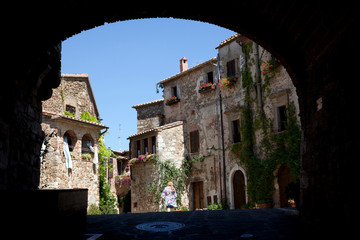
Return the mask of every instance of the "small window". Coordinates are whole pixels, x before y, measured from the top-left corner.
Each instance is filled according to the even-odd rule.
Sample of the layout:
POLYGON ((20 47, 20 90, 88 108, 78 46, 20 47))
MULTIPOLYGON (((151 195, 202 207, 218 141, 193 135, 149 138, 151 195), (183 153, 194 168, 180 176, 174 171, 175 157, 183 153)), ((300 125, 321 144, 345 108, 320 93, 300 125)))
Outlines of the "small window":
POLYGON ((93 147, 93 141, 92 137, 88 134, 85 134, 82 139, 82 154, 86 154, 88 153, 92 154, 92 152, 90 148, 90 146, 93 147))
POLYGON ((236 73, 235 68, 235 60, 235 59, 228 62, 227 63, 227 77, 235 76, 236 73))
POLYGON ((286 130, 287 122, 287 116, 286 107, 285 105, 276 108, 277 126, 277 130, 278 132, 282 132, 282 131, 286 130))
POLYGON ((65 138, 66 136, 69 148, 69 151, 72 152, 73 152, 77 140, 76 135, 72 130, 69 130, 65 132, 64 137, 65 138))
POLYGON ((190 132, 190 152, 193 153, 199 152, 199 131, 198 130, 190 132))
POLYGON ((148 153, 148 149, 149 151, 148 146, 148 138, 147 138, 143 140, 144 142, 144 154, 148 153))
POLYGON ((173 96, 178 97, 177 92, 177 86, 175 86, 171 88, 171 96, 173 96))
POLYGON ((72 114, 75 114, 76 110, 76 108, 75 107, 70 105, 66 105, 66 111, 72 114))
POLYGON ((156 136, 153 136, 152 139, 152 153, 155 154, 156 152, 156 136))
POLYGON ((122 164, 121 160, 117 160, 117 175, 122 175, 122 164))
POLYGON ((234 120, 236 121, 232 121, 232 127, 233 143, 237 143, 241 141, 241 137, 239 129, 240 125, 239 124, 239 120, 234 120))
POLYGON ((136 157, 139 157, 141 154, 141 144, 139 139, 137 142, 136 140, 136 155, 137 153, 136 157))
POLYGON ((207 81, 208 83, 212 83, 212 85, 214 81, 213 76, 213 72, 208 72, 207 75, 207 81))

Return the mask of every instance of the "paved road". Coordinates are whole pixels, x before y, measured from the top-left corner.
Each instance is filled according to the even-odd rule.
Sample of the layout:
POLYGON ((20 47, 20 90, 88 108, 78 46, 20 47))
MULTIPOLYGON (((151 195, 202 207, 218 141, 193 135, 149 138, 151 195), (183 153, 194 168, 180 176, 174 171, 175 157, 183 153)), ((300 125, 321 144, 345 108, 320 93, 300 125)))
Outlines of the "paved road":
POLYGON ((227 239, 249 239, 244 237, 253 235, 253 239, 310 239, 303 235, 308 231, 304 231, 306 225, 294 212, 281 209, 254 209, 252 210, 236 210, 214 211, 193 211, 183 212, 130 214, 110 215, 88 216, 87 233, 98 234, 103 234, 98 240, 127 239, 227 239), (179 229, 167 231, 168 227, 173 227, 179 229), (148 227, 154 231, 143 230, 139 230, 148 227), (140 226, 138 225, 148 223, 140 226))

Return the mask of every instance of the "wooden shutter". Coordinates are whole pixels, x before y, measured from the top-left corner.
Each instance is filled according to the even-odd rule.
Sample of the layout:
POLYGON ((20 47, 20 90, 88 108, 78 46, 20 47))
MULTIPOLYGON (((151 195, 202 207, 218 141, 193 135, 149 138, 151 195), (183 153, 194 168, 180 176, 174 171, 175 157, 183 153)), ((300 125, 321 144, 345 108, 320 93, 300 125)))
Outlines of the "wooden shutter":
POLYGON ((232 121, 233 133, 233 143, 237 143, 241 141, 241 138, 239 128, 239 120, 234 120, 236 121, 232 121))
POLYGON ((232 61, 227 62, 227 77, 235 76, 235 60, 230 60, 232 61))
POLYGON ((191 153, 195 153, 199 151, 199 132, 197 129, 196 131, 190 132, 190 147, 191 153))

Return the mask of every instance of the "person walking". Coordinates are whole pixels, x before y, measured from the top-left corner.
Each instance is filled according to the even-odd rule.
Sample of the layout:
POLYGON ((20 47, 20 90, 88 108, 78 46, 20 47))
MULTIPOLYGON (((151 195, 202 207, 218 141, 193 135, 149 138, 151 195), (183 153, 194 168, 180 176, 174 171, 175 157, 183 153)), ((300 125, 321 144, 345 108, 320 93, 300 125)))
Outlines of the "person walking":
POLYGON ((177 207, 176 199, 177 195, 177 194, 172 182, 170 182, 172 181, 168 182, 168 186, 164 188, 164 189, 161 195, 162 199, 165 199, 165 204, 168 212, 170 212, 170 210, 177 207))

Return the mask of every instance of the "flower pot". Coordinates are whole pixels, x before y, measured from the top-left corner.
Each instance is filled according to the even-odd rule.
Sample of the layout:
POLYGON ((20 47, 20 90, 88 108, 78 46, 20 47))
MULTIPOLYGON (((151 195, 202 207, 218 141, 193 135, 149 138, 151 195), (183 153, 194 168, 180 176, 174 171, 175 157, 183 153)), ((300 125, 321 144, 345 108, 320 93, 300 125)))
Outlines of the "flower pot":
POLYGON ((180 98, 179 100, 178 98, 174 100, 166 101, 166 105, 170 105, 180 102, 180 98))
POLYGON ((212 89, 216 89, 212 86, 206 86, 208 87, 204 87, 200 88, 198 92, 201 93, 209 91, 212 89))
POLYGON ((255 206, 257 208, 272 208, 272 204, 270 203, 264 203, 260 204, 256 203, 255 206))

